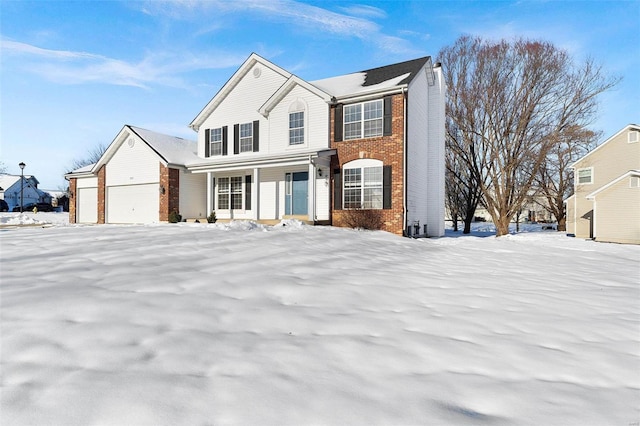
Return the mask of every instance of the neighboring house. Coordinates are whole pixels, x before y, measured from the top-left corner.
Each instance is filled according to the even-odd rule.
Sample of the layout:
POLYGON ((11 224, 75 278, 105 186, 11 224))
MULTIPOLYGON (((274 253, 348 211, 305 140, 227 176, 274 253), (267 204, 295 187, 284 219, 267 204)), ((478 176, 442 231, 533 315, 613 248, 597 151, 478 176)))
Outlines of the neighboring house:
POLYGON ((591 238, 599 241, 640 244, 640 125, 628 125, 587 154, 575 162, 572 166, 575 178, 574 195, 566 199, 567 215, 567 232, 581 238, 591 238))
POLYGON ((177 210, 188 217, 197 218, 206 218, 205 202, 206 198, 204 176, 191 174, 185 169, 184 164, 197 160, 195 141, 164 135, 125 124, 97 163, 82 168, 65 175, 69 182, 69 211, 71 223, 149 223, 167 221, 170 212, 177 210))
POLYGON ((50 204, 52 199, 50 194, 37 188, 39 182, 34 176, 28 175, 24 176, 23 184, 21 186, 21 175, 16 175, 2 174, 0 177, 0 199, 4 199, 7 203, 10 212, 14 207, 21 206, 20 202, 22 197, 22 205, 38 203, 45 203, 50 204))
MULTIPOLYGON (((179 192, 180 212, 185 218, 196 218, 214 211, 219 219, 247 219, 263 221, 297 218, 310 223, 344 225, 348 215, 357 210, 376 211, 382 222, 382 229, 398 234, 440 236, 444 234, 444 143, 445 89, 440 65, 433 66, 430 56, 360 72, 317 81, 305 81, 256 54, 252 53, 189 125, 198 133, 197 155, 172 164, 180 166, 181 178, 199 178, 200 191, 179 192)), ((87 171, 75 171, 95 180, 101 167, 107 165, 106 180, 110 177, 109 162, 102 161, 87 171)), ((137 154, 133 154, 127 167, 135 167, 137 154)), ((112 202, 117 202, 121 194, 114 194, 112 202)), ((160 215, 158 220, 165 221, 167 216, 160 215)), ((145 222, 156 218, 147 215, 145 222)))

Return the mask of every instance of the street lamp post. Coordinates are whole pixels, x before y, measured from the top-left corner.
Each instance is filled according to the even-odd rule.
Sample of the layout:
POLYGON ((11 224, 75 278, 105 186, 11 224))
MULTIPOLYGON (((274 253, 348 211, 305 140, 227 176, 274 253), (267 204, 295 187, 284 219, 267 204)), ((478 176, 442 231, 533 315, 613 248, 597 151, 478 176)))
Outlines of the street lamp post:
POLYGON ((21 191, 20 208, 20 212, 23 213, 23 201, 24 181, 24 176, 23 172, 26 165, 24 162, 20 162, 19 165, 19 166, 21 170, 21 191))

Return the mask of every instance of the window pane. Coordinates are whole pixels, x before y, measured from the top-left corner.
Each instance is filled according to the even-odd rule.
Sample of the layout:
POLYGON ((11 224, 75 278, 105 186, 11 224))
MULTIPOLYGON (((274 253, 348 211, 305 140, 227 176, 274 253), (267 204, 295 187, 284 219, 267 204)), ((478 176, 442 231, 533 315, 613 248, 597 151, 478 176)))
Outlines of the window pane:
POLYGON ((370 137, 381 136, 383 133, 383 119, 377 119, 373 120, 364 122, 364 137, 370 137))
POLYGON ((592 179, 592 175, 591 174, 592 170, 590 169, 581 169, 579 170, 578 171, 578 183, 591 183, 592 179))
POLYGON ((363 209, 382 209, 383 205, 382 201, 383 197, 383 193, 382 188, 365 188, 364 191, 363 209))
POLYGON ((383 118, 383 104, 382 100, 377 100, 379 101, 368 102, 364 104, 364 119, 367 120, 378 118, 383 118))
POLYGON ((218 209, 222 209, 224 210, 229 209, 229 195, 227 194, 219 193, 218 196, 218 209))
POLYGON ((348 209, 353 208, 361 208, 361 191, 360 187, 355 189, 344 189, 344 207, 348 209))
POLYGON ((377 186, 382 187, 383 167, 368 167, 364 169, 364 186, 366 187, 377 186))
POLYGON ((298 112, 289 114, 289 144, 291 145, 300 144, 304 143, 304 112, 298 112))
POLYGON ((357 168, 358 169, 344 169, 344 187, 346 188, 361 187, 361 169, 357 168))
POLYGON ((344 122, 349 123, 359 121, 361 120, 361 104, 354 105, 348 105, 344 107, 344 122))
POLYGON ((361 138, 361 122, 355 122, 357 123, 345 124, 344 129, 344 135, 345 139, 354 139, 361 138))
POLYGON ((253 151, 253 123, 244 123, 240 125, 240 152, 248 152, 253 151))
POLYGON ((218 192, 228 192, 229 188, 229 179, 228 177, 218 178, 218 192))

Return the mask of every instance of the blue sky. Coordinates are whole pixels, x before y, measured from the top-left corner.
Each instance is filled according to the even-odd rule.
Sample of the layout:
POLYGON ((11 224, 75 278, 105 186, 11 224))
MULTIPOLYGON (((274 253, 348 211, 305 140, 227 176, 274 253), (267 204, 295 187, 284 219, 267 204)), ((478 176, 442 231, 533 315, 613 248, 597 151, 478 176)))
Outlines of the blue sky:
POLYGON ((12 1, 0 0, 0 158, 9 173, 19 173, 18 162, 26 162, 25 173, 36 175, 44 189, 55 189, 66 184, 62 174, 74 158, 81 157, 98 143, 109 144, 125 123, 168 134, 195 139, 195 133, 186 126, 253 51, 306 80, 324 78, 437 53, 464 33, 493 39, 523 37, 549 41, 569 52, 578 62, 592 56, 610 73, 624 77, 622 83, 602 96, 599 114, 592 128, 610 136, 627 124, 640 122, 640 1, 304 1, 281 0, 215 1, 12 1))

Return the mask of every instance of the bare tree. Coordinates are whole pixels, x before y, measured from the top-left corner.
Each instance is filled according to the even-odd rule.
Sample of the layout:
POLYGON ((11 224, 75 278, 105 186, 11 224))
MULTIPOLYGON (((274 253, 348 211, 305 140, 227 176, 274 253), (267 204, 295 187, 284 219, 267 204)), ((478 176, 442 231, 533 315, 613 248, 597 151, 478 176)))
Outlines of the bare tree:
POLYGON ((0 174, 4 174, 7 173, 7 167, 5 163, 1 161, 0 162, 0 174))
POLYGON ((99 161, 99 160, 106 150, 107 146, 103 143, 99 143, 88 150, 82 157, 80 157, 73 159, 70 165, 66 167, 66 172, 68 173, 78 169, 95 163, 99 161))
POLYGON ((458 219, 462 220, 464 224, 463 234, 470 233, 472 222, 481 197, 480 186, 477 180, 471 172, 470 168, 466 166, 466 162, 460 156, 465 154, 458 149, 459 144, 457 140, 460 136, 459 132, 455 129, 448 128, 446 139, 447 149, 445 153, 446 174, 445 185, 445 199, 446 205, 454 225, 454 231, 458 231, 458 219))
POLYGON ((541 165, 535 178, 535 196, 533 200, 551 214, 556 219, 558 231, 566 231, 566 213, 564 202, 568 197, 572 195, 574 186, 573 175, 570 165, 585 154, 595 143, 601 134, 576 126, 569 126, 560 134, 556 135, 557 139, 548 151, 546 161, 541 165), (544 202, 538 201, 541 196, 544 202))
POLYGON ((601 67, 589 60, 577 66, 567 53, 547 42, 523 40, 493 42, 463 35, 451 46, 443 47, 438 58, 444 65, 444 75, 448 87, 447 118, 459 131, 460 137, 455 140, 455 146, 480 188, 482 199, 496 227, 496 236, 509 233, 509 224, 526 201, 539 170, 546 160, 550 150, 568 126, 584 128, 593 120, 597 107, 596 96, 617 83, 619 79, 606 77, 601 67))

